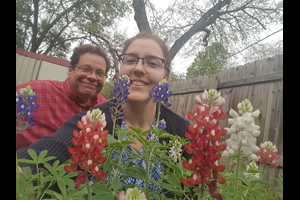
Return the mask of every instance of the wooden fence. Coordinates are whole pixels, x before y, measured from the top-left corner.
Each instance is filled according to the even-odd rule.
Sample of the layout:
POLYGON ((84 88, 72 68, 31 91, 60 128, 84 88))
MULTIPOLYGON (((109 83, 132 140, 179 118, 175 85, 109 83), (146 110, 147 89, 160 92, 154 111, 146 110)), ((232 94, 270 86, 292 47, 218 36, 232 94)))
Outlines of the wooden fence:
MULTIPOLYGON (((264 178, 270 181, 271 188, 278 187, 278 183, 269 177, 278 178, 279 174, 283 174, 283 88, 283 55, 278 55, 268 58, 225 70, 220 72, 182 81, 170 82, 170 89, 173 93, 169 101, 172 104, 170 109, 181 116, 187 119, 188 112, 193 112, 193 108, 197 105, 194 100, 197 94, 201 95, 205 89, 217 89, 225 99, 225 104, 221 110, 228 114, 227 120, 221 120, 221 128, 228 127, 228 121, 230 108, 232 108, 237 111, 237 104, 247 98, 252 104, 253 110, 260 109, 260 113, 259 117, 255 119, 255 124, 260 126, 261 133, 257 138, 257 146, 266 141, 271 141, 278 149, 281 156, 279 160, 281 166, 277 168, 269 166, 265 167, 264 171, 266 172, 264 178)), ((263 170, 263 164, 257 163, 259 170, 263 170)), ((230 136, 226 135, 221 142, 224 143, 230 136)), ((220 159, 220 163, 224 164, 225 160, 220 159)), ((194 122, 190 121, 191 125, 194 122)))

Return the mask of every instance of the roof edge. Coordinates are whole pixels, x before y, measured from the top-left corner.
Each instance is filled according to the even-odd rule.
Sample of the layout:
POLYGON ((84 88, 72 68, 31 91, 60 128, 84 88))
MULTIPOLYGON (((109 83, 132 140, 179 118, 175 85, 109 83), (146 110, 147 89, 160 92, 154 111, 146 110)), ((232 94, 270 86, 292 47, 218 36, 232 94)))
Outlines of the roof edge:
POLYGON ((16 49, 16 52, 17 54, 29 57, 34 58, 51 63, 66 67, 70 67, 70 65, 71 65, 69 61, 61 58, 51 56, 43 55, 45 54, 40 54, 23 50, 19 49, 16 49))

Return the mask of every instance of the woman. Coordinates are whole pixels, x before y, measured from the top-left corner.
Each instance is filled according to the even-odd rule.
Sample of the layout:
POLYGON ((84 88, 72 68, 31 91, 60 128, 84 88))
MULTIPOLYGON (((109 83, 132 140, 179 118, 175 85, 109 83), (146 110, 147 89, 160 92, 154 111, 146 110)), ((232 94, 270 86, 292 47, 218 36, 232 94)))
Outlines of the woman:
MULTIPOLYGON (((146 130, 150 130, 149 124, 156 124, 157 112, 157 105, 150 96, 149 94, 153 92, 152 88, 157 86, 158 82, 164 79, 168 80, 171 68, 171 61, 166 44, 159 38, 149 33, 141 32, 134 37, 127 40, 124 45, 124 48, 120 57, 122 64, 120 70, 120 76, 126 75, 130 78, 131 84, 129 88, 128 102, 124 105, 126 108, 123 112, 123 117, 116 122, 123 128, 130 126, 146 130)), ((81 112, 68 120, 51 136, 46 136, 31 144, 28 148, 33 149, 39 154, 42 150, 49 150, 47 156, 54 156, 62 163, 72 157, 68 151, 68 147, 74 147, 71 142, 74 130, 80 131, 76 124, 86 112, 81 112)), ((167 125, 166 132, 174 135, 178 135, 185 138, 185 133, 189 124, 188 121, 179 116, 166 107, 161 106, 159 119, 164 119, 167 125)), ((104 130, 108 130, 111 135, 113 126, 109 107, 114 105, 108 102, 100 105, 93 109, 99 108, 105 115, 107 124, 104 130)), ((26 149, 20 149, 17 153, 18 158, 25 158, 30 159, 26 149)), ((138 140, 136 144, 131 144, 131 150, 135 152, 134 148, 139 151, 142 151, 142 145, 138 140)), ((128 183, 136 183, 141 185, 142 183, 133 178, 127 179, 128 183)), ((154 171, 153 176, 161 170, 159 165, 154 171)), ((32 166, 32 173, 36 173, 35 166, 32 166)), ((21 167, 29 166, 27 164, 19 163, 21 167)), ((158 142, 163 143, 164 139, 162 137, 158 142)), ((155 179, 160 178, 157 175, 155 179)), ((148 136, 153 133, 151 131, 148 136)), ((187 158, 187 154, 183 155, 187 158)), ((152 137, 148 137, 150 140, 152 137)))

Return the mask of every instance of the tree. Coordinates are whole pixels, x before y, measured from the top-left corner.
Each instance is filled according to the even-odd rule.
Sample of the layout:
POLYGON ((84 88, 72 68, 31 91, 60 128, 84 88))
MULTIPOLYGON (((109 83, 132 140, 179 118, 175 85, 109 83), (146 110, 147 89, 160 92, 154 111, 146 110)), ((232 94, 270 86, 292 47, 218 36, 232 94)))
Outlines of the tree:
POLYGON ((222 43, 223 45, 232 46, 239 41, 248 39, 249 40, 258 34, 262 29, 266 29, 267 25, 282 23, 282 18, 283 6, 282 1, 264 0, 226 0, 194 1, 178 0, 173 2, 166 10, 158 11, 150 1, 139 0, 133 0, 133 6, 135 14, 134 18, 140 31, 152 31, 164 38, 171 47, 169 51, 173 59, 179 51, 186 45, 185 53, 188 54, 191 52, 199 51, 199 46, 208 46, 209 40, 222 43), (151 20, 149 23, 145 7, 149 8, 148 16, 151 20))
POLYGON ((187 79, 205 75, 208 74, 215 73, 223 70, 224 68, 224 64, 226 63, 226 59, 230 54, 224 47, 221 43, 212 43, 211 45, 205 48, 205 51, 201 52, 199 52, 190 67, 188 67, 186 77, 187 79))
POLYGON ((283 39, 277 41, 273 41, 266 43, 257 44, 248 49, 243 53, 243 57, 242 58, 244 63, 249 63, 253 62, 257 60, 262 60, 268 57, 271 57, 278 54, 283 54, 283 39))
POLYGON ((128 2, 117 0, 17 0, 16 5, 16 47, 34 52, 65 58, 66 54, 69 50, 71 42, 76 40, 89 39, 91 33, 86 33, 80 32, 82 26, 85 25, 97 24, 97 26, 101 27, 102 31, 106 28, 111 27, 115 22, 115 20, 126 15, 130 12, 128 2))

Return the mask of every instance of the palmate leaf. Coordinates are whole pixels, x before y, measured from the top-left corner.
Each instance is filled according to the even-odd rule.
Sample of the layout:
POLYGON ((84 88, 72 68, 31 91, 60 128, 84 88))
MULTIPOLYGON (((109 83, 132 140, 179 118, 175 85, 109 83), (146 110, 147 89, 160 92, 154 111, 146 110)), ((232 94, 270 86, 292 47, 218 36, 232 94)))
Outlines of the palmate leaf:
POLYGON ((167 174, 167 175, 171 184, 172 184, 178 188, 181 189, 181 186, 179 181, 175 175, 173 174, 175 173, 170 172, 168 173, 167 174))

